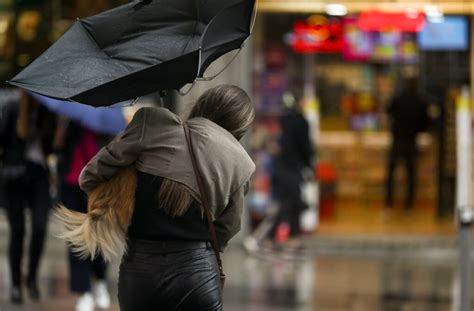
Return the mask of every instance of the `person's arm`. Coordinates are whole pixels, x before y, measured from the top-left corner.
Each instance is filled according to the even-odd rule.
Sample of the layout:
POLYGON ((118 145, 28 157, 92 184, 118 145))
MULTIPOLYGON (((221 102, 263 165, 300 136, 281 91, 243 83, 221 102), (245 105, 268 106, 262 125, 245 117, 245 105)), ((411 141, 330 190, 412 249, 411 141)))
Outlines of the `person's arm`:
POLYGON ((244 204, 244 198, 248 191, 249 187, 249 181, 247 181, 235 192, 231 196, 228 204, 221 214, 216 216, 214 223, 215 228, 220 251, 223 252, 229 241, 229 240, 239 232, 241 228, 241 220, 242 212, 244 204))
POLYGON ((118 138, 113 140, 110 144, 101 149, 89 162, 82 171, 79 180, 81 189, 88 193, 94 190, 96 186, 102 182, 109 180, 119 169, 133 164, 136 160, 143 147, 141 143, 145 133, 146 109, 142 108, 136 112, 132 120, 125 130, 118 138))

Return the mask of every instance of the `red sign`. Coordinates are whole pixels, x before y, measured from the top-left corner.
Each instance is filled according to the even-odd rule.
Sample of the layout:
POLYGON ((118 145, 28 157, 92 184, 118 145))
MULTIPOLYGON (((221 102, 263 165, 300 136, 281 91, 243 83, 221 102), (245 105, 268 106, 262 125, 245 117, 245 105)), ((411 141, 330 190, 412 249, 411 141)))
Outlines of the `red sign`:
POLYGON ((365 31, 372 31, 379 32, 388 31, 411 32, 418 32, 422 30, 426 23, 424 14, 415 10, 406 9, 406 11, 393 13, 394 12, 383 12, 375 10, 362 12, 361 13, 358 19, 358 26, 365 31))
POLYGON ((342 23, 338 20, 329 20, 325 17, 317 18, 312 17, 306 21, 298 21, 294 24, 293 31, 286 36, 286 41, 296 53, 338 53, 342 51, 343 47, 342 23))

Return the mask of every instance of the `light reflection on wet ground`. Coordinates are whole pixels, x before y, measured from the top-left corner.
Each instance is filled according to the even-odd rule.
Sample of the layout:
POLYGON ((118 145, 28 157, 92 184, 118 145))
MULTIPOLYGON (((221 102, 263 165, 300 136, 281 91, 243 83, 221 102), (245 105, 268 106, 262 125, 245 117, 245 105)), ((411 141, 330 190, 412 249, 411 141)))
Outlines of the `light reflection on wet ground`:
POLYGON ((453 263, 444 262, 439 264, 432 260, 425 262, 420 260, 415 261, 342 257, 318 257, 302 261, 278 259, 273 256, 271 260, 250 258, 236 253, 227 255, 227 266, 233 267, 230 274, 230 279, 233 283, 226 293, 226 301, 232 305, 246 306, 240 310, 385 310, 450 310, 453 272, 453 263))
MULTIPOLYGON (((252 311, 281 310, 316 311, 363 310, 405 311, 410 310, 423 311, 450 310, 454 267, 456 263, 454 260, 418 259, 396 259, 380 257, 329 256, 307 256, 294 251, 269 252, 256 257, 247 255, 239 245, 230 248, 224 258, 225 269, 228 276, 224 295, 226 310, 231 311, 243 310, 252 311)), ((8 273, 6 259, 6 237, 4 225, 0 225, 1 238, 0 243, 0 311, 7 311, 74 310, 74 297, 69 294, 66 255, 64 244, 54 237, 54 225, 48 241, 46 255, 42 264, 40 279, 44 302, 37 304, 26 303, 23 307, 13 307, 8 302, 8 273)), ((113 297, 116 296, 117 265, 115 263, 109 272, 109 281, 113 297)), ((111 310, 119 310, 116 302, 111 310)))

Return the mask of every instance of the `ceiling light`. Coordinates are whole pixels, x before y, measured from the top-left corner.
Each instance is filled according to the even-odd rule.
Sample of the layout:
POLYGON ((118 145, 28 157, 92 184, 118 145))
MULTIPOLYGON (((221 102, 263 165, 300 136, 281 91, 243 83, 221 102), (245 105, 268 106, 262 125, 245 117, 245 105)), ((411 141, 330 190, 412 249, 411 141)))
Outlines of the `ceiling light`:
POLYGON ((409 7, 405 9, 405 14, 408 18, 413 19, 414 19, 418 18, 419 12, 417 9, 409 7))
POLYGON ((442 15, 442 13, 439 7, 435 5, 426 5, 424 10, 426 15, 429 16, 437 16, 442 15))
POLYGON ((427 17, 430 18, 430 17, 435 18, 439 18, 443 16, 443 13, 438 6, 434 5, 426 5, 424 10, 427 17))
POLYGON ((348 13, 347 8, 346 6, 342 4, 333 3, 331 4, 327 4, 325 8, 326 12, 328 15, 337 16, 343 16, 347 14, 348 13))
POLYGON ((444 21, 444 17, 443 13, 437 5, 426 5, 424 10, 427 17, 427 20, 431 23, 441 23, 444 21))

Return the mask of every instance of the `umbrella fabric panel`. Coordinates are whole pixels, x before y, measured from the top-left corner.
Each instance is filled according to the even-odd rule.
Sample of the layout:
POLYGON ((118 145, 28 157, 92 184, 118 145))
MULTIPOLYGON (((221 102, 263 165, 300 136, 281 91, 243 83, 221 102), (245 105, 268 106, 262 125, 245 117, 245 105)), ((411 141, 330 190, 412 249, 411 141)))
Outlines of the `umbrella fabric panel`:
POLYGON ((185 36, 172 36, 164 35, 160 36, 153 32, 136 39, 117 46, 116 49, 123 49, 122 55, 119 51, 114 53, 114 48, 102 51, 84 29, 80 22, 76 22, 72 29, 45 53, 42 58, 35 61, 18 75, 13 83, 18 86, 25 87, 32 91, 53 97, 63 99, 70 98, 94 87, 128 74, 148 67, 154 62, 158 64, 181 55, 183 51, 189 50, 192 45, 187 46, 189 41, 195 46, 199 44, 199 37, 194 40, 185 36), (52 89, 47 95, 42 92, 42 88, 52 89), (42 85, 35 86, 35 82, 41 79, 42 85), (112 57, 106 53, 116 54, 112 57), (60 49, 54 47, 59 45, 60 49))
POLYGON ((152 66, 198 49, 199 45, 199 39, 207 25, 199 21, 195 1, 176 0, 172 2, 166 1, 154 1, 140 9, 133 9, 137 5, 132 3, 82 20, 83 25, 107 56, 116 60, 123 61, 131 72, 143 69, 148 66, 152 66))
POLYGON ((197 75, 199 58, 199 51, 194 52, 177 58, 172 60, 123 77, 101 85, 71 98, 75 101, 85 103, 96 107, 103 106, 109 106, 116 103, 137 98, 144 95, 153 93, 159 90, 179 89, 188 83, 192 83, 197 75), (154 80, 154 84, 149 82, 154 80))
POLYGON ((198 19, 197 15, 196 0, 192 1, 188 0, 175 0, 171 1, 167 0, 156 0, 146 5, 138 5, 134 3, 130 3, 104 12, 100 14, 83 19, 82 22, 85 27, 102 49, 106 49, 127 40, 127 35, 152 31, 158 29, 164 29, 164 33, 168 33, 167 28, 171 28, 173 34, 181 35, 190 34, 184 30, 179 30, 182 26, 190 23, 194 24, 198 19))
POLYGON ((118 62, 108 57, 89 36, 80 22, 76 22, 69 31, 39 58, 33 62, 15 77, 11 84, 19 86, 40 94, 56 98, 67 99, 98 84, 103 83, 115 77, 127 74, 126 69, 118 62), (42 81, 39 85, 37 81, 42 81))
MULTIPOLYGON (((156 0, 146 5, 133 3, 128 4, 82 20, 82 24, 99 46, 109 57, 119 60, 124 60, 143 64, 152 65, 169 60, 174 57, 186 54, 199 49, 200 39, 208 23, 220 12, 224 9, 239 3, 244 6, 247 14, 241 9, 225 16, 227 18, 241 14, 248 15, 248 20, 240 21, 240 29, 244 28, 247 23, 247 30, 243 32, 248 36, 248 26, 253 8, 254 0, 249 1, 235 0, 172 0, 156 0)), ((226 19, 221 19, 222 23, 218 27, 224 26, 226 19)), ((243 19, 241 15, 233 20, 243 19)), ((137 67, 136 71, 144 67, 137 67)), ((233 25, 237 24, 232 20, 233 25)))
MULTIPOLYGON (((75 23, 72 28, 38 59, 14 78, 12 84, 46 96, 61 99, 73 98, 88 104, 101 105, 108 105, 143 95, 135 92, 122 98, 115 96, 89 101, 83 101, 84 95, 93 93, 88 91, 97 86, 112 82, 114 86, 124 84, 125 88, 133 82, 126 78, 125 83, 116 80, 127 75, 167 61, 190 52, 198 50, 201 36, 206 26, 198 21, 197 1, 176 0, 165 4, 166 1, 154 1, 141 9, 136 9, 136 4, 131 3, 75 23), (42 81, 41 85, 35 82, 42 81)), ((188 73, 195 73, 196 69, 192 68, 183 73, 184 77, 172 85, 174 89, 194 80, 187 79, 188 73)), ((148 93, 158 90, 160 83, 156 83, 153 88, 146 88, 148 93)), ((94 97, 103 96, 99 91, 94 97)), ((129 94, 121 89, 118 93, 129 94)), ((140 79, 150 75, 144 74, 140 79)))
POLYGON ((140 35, 136 34, 128 37, 127 41, 122 44, 118 44, 105 50, 109 57, 117 61, 130 73, 136 72, 161 63, 171 60, 176 57, 184 55, 196 50, 199 45, 200 36, 174 35, 161 34, 159 31, 152 31, 140 35))

